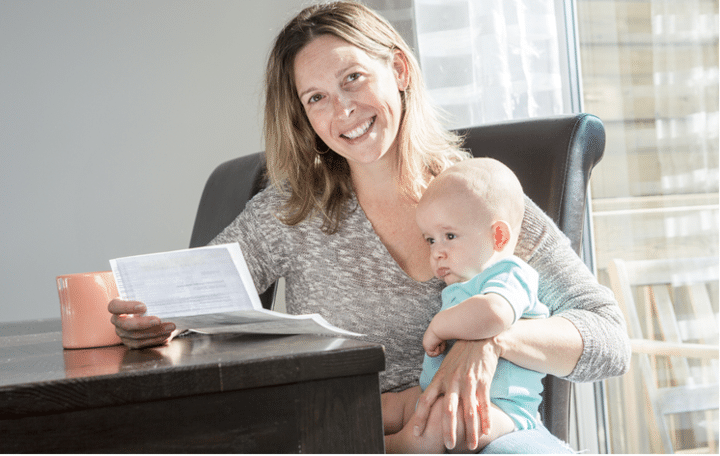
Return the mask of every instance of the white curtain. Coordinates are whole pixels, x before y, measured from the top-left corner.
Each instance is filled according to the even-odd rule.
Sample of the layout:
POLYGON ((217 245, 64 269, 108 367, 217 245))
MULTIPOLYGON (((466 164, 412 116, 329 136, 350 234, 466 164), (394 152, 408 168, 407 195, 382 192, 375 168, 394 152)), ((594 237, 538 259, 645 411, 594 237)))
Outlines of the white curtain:
POLYGON ((559 43, 565 37, 559 37, 555 4, 552 0, 415 0, 413 4, 417 39, 417 50, 425 79, 434 102, 450 114, 451 127, 457 128, 504 120, 558 114, 569 111, 563 104, 563 84, 560 61, 559 43))
POLYGON ((717 144, 718 140, 718 78, 717 55, 709 55, 706 43, 717 42, 718 32, 717 16, 713 7, 717 8, 717 3, 695 0, 652 0, 651 5, 653 41, 653 69, 654 95, 657 114, 655 126, 660 166, 663 170, 660 188, 655 190, 663 194, 716 192, 718 188, 717 144), (687 154, 677 154, 677 150, 687 150, 687 154))

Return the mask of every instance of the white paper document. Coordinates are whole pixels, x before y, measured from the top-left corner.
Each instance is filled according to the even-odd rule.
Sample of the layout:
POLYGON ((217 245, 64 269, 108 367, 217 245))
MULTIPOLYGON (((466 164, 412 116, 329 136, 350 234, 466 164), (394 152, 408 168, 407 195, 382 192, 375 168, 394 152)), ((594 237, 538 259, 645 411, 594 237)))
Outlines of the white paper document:
POLYGON ((318 314, 295 316, 267 310, 263 308, 241 251, 238 244, 219 245, 113 259, 110 263, 121 299, 141 301, 147 305, 147 314, 172 322, 181 330, 188 329, 205 333, 316 334, 360 336, 359 334, 343 330, 332 325, 318 314))

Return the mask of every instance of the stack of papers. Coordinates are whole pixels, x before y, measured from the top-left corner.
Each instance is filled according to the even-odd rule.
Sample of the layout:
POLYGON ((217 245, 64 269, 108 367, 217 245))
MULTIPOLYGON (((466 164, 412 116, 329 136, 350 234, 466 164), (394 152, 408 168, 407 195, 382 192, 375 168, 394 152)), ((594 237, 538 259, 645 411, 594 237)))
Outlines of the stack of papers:
POLYGON ((171 321, 180 329, 212 334, 217 333, 292 334, 320 334, 354 336, 362 335, 335 327, 318 314, 294 316, 268 310, 263 308, 238 243, 221 245, 126 257, 110 260, 111 266, 121 299, 142 301, 147 307, 147 315, 154 315, 165 321, 171 321))

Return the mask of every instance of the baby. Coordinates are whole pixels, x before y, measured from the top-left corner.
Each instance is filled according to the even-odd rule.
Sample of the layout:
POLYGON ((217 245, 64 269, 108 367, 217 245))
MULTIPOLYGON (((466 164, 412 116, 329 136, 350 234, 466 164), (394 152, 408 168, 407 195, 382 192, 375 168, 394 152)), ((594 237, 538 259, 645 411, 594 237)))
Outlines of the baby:
MULTIPOLYGON (((524 194, 518 179, 511 170, 497 160, 479 158, 460 162, 442 173, 431 182, 418 205, 416 215, 418 225, 430 247, 432 269, 448 286, 442 291, 442 309, 432 320, 424 335, 423 344, 426 354, 418 387, 383 396, 383 413, 387 452, 441 453, 446 451, 440 429, 426 429, 422 436, 415 436, 407 423, 414 412, 418 397, 430 383, 441 363, 449 340, 479 340, 495 337, 520 318, 543 318, 548 316, 548 308, 537 300, 537 272, 514 255, 524 213, 524 194)), ((496 438, 518 429, 535 428, 544 374, 521 368, 500 358, 491 386, 490 433, 480 437, 479 450, 496 438)), ((462 445, 466 438, 458 434, 458 446, 462 445)))

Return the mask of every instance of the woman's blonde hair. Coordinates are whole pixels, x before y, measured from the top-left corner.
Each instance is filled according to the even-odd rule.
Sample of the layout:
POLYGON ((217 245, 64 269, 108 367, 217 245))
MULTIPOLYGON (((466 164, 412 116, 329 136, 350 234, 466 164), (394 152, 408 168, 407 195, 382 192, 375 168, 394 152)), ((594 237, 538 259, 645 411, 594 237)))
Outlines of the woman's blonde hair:
POLYGON ((363 50, 373 57, 391 62, 395 51, 400 51, 408 63, 409 84, 402 94, 403 112, 398 135, 398 166, 402 188, 411 198, 418 200, 430 180, 451 164, 468 156, 459 150, 460 138, 443 127, 429 100, 421 75, 419 65, 408 46, 391 25, 367 7, 353 1, 341 1, 314 5, 303 10, 285 26, 276 39, 268 61, 266 72, 265 137, 268 174, 273 185, 289 191, 288 200, 279 218, 288 225, 297 225, 317 210, 323 217, 323 230, 328 234, 336 232, 346 212, 347 201, 353 196, 349 165, 345 159, 328 148, 313 130, 297 94, 294 75, 294 62, 298 53, 315 38, 322 35, 334 35, 363 50))

